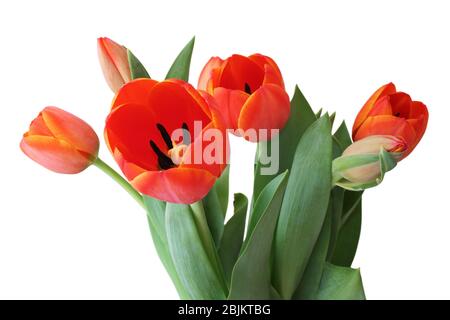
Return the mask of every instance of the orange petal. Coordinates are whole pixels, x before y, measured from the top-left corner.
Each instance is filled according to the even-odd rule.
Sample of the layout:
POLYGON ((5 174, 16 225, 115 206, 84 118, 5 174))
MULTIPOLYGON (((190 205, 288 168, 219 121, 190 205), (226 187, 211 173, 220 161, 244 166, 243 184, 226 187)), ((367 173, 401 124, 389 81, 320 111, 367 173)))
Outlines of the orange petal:
POLYGON ((99 147, 99 140, 97 135, 95 132, 86 122, 72 114, 56 107, 46 107, 41 113, 44 122, 49 130, 56 139, 63 140, 71 145, 78 150, 95 157, 97 155, 99 147))
POLYGON ((389 83, 379 88, 375 93, 372 94, 372 95, 364 105, 358 114, 356 118, 354 123, 352 133, 353 131, 353 137, 355 137, 356 132, 358 129, 369 115, 370 112, 377 101, 381 98, 387 95, 395 93, 396 91, 395 85, 393 83, 389 83))
MULTIPOLYGON (((251 95, 242 108, 238 122, 238 127, 246 131, 250 129, 258 130, 263 129, 282 129, 289 118, 290 108, 290 104, 289 97, 283 88, 273 84, 266 84, 251 95)), ((269 130, 267 137, 267 139, 271 139, 271 133, 269 130)), ((252 138, 247 139, 254 142, 252 138)))
POLYGON ((232 129, 238 129, 238 120, 243 106, 249 97, 248 94, 240 90, 233 90, 222 88, 216 88, 214 91, 214 98, 217 103, 218 113, 220 113, 221 117, 226 127, 232 129))
POLYGON ((91 162, 86 156, 76 150, 73 146, 66 142, 58 140, 52 137, 42 136, 30 136, 30 135, 23 138, 20 145, 23 152, 30 158, 41 165, 50 170, 58 173, 73 174, 81 172, 89 166, 91 162))
POLYGON ((199 78, 198 85, 198 89, 208 91, 208 83, 212 80, 213 76, 213 70, 219 68, 222 64, 224 62, 221 58, 217 57, 212 57, 207 63, 202 70, 199 78))
POLYGON ((403 155, 402 158, 405 158, 414 148, 417 143, 417 136, 413 128, 405 119, 392 116, 383 115, 381 116, 376 116, 367 118, 365 122, 361 125, 359 129, 356 133, 354 140, 357 141, 366 137, 373 135, 389 135, 402 138, 406 143, 408 148, 403 155))
POLYGON ((151 90, 158 82, 154 80, 150 79, 143 78, 134 80, 127 83, 118 91, 113 101, 111 109, 112 110, 123 104, 146 104, 151 90))
POLYGON ((428 120, 428 111, 426 105, 421 102, 417 101, 413 101, 411 104, 410 117, 407 121, 413 126, 416 132, 417 136, 417 142, 419 142, 425 132, 427 126, 428 120))
POLYGON ((123 156, 121 152, 117 149, 115 149, 112 153, 115 160, 121 169, 121 170, 125 176, 129 181, 133 180, 135 177, 141 174, 146 171, 146 170, 139 166, 134 163, 127 161, 123 156))
POLYGON ((48 129, 47 125, 44 120, 41 112, 31 123, 27 134, 32 135, 37 135, 48 136, 53 137, 53 135, 49 129, 48 129))
POLYGON ((253 61, 259 65, 259 66, 265 70, 265 75, 263 83, 271 83, 276 84, 280 86, 284 89, 285 88, 283 78, 280 70, 278 66, 273 59, 267 56, 260 54, 254 54, 250 56, 249 55, 249 59, 253 61))
POLYGON ((204 198, 213 186, 217 178, 207 171, 198 169, 174 168, 169 170, 159 171, 148 171, 141 174, 131 181, 131 184, 140 192, 144 194, 160 200, 175 203, 191 204, 204 198))

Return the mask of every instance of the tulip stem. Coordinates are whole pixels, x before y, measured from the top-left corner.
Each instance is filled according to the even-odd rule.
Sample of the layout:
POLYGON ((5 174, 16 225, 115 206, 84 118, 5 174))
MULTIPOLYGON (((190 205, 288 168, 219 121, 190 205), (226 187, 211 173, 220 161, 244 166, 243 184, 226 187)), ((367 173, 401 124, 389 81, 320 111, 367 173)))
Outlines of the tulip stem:
POLYGON ((93 164, 109 176, 115 181, 130 195, 136 200, 141 207, 145 209, 145 206, 143 198, 141 194, 135 190, 133 186, 126 180, 117 172, 107 164, 99 158, 97 157, 93 164))

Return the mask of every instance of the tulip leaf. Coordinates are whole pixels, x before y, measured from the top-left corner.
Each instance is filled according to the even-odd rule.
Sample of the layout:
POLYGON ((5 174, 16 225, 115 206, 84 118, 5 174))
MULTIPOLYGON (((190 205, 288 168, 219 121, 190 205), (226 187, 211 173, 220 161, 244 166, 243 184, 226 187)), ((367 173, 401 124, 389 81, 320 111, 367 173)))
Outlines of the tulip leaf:
POLYGON ((146 78, 151 78, 143 65, 138 59, 131 51, 131 50, 127 49, 128 59, 131 75, 131 79, 146 78))
POLYGON ((336 187, 332 189, 330 197, 331 221, 331 230, 328 250, 327 259, 331 258, 333 254, 336 244, 338 237, 341 224, 343 208, 344 198, 345 194, 345 190, 341 188, 336 186, 336 187))
POLYGON ((336 266, 332 264, 328 263, 325 266, 324 272, 320 283, 320 287, 316 297, 319 300, 365 300, 365 295, 361 275, 359 269, 353 269, 345 267, 336 266))
POLYGON ((207 221, 213 238, 216 246, 219 246, 222 235, 224 228, 224 220, 226 215, 228 203, 229 187, 229 165, 223 172, 221 176, 217 180, 214 186, 203 200, 203 204, 205 211, 207 221))
POLYGON ((330 241, 332 222, 332 214, 331 206, 330 206, 320 234, 313 251, 310 257, 302 279, 292 298, 296 300, 311 300, 315 299, 320 283, 323 271, 326 263, 326 259, 330 241))
POLYGON ((155 248, 163 264, 172 280, 181 298, 186 299, 190 298, 189 294, 185 290, 179 278, 169 252, 165 227, 165 202, 163 202, 147 196, 143 196, 147 211, 147 218, 151 234, 155 248))
POLYGON ((243 243, 247 210, 248 206, 248 199, 244 194, 238 193, 234 195, 234 213, 225 226, 223 236, 220 243, 219 252, 223 267, 226 280, 229 285, 230 282, 233 268, 237 260, 243 243))
POLYGON ((187 82, 189 78, 189 74, 192 55, 193 50, 195 41, 195 37, 193 37, 182 50, 176 58, 168 72, 165 79, 169 79, 173 78, 182 80, 187 82))
POLYGON ((167 203, 165 213, 166 217, 166 228, 169 250, 181 282, 192 299, 225 299, 226 294, 218 274, 212 264, 204 246, 195 222, 190 206, 186 205, 167 203))
POLYGON ((308 128, 298 144, 295 154, 281 210, 276 232, 274 250, 274 286, 284 299, 290 299, 299 284, 320 233, 327 211, 331 188, 331 175, 332 141, 329 115, 325 115, 308 128))
POLYGON ((242 251, 233 269, 230 292, 228 299, 269 299, 274 296, 274 290, 271 284, 271 256, 273 241, 273 237, 287 180, 288 172, 284 172, 271 181, 262 192, 257 202, 262 201, 268 204, 264 207, 256 204, 254 208, 260 208, 263 212, 257 214, 260 218, 251 232, 247 237, 242 251), (269 189, 271 192, 264 192, 269 189), (266 197, 271 200, 267 201, 266 197))
POLYGON ((347 129, 345 121, 344 120, 334 134, 334 136, 337 140, 342 151, 343 152, 347 147, 351 145, 352 142, 348 129, 347 129))
POLYGON ((262 189, 279 173, 291 169, 292 163, 297 145, 301 137, 306 130, 316 119, 315 115, 306 99, 297 85, 290 105, 290 116, 284 128, 280 130, 279 136, 273 139, 279 139, 279 153, 272 156, 272 164, 279 163, 278 169, 275 174, 265 174, 261 171, 270 164, 265 163, 263 155, 271 155, 272 144, 270 141, 266 142, 259 142, 255 163, 255 174, 253 192, 253 205, 262 189), (275 158, 278 154, 282 156, 275 158))
POLYGON ((336 265, 347 267, 351 266, 357 250, 361 230, 362 212, 362 192, 355 192, 346 190, 344 194, 343 208, 340 221, 339 232, 332 252, 329 259, 330 262, 336 265))

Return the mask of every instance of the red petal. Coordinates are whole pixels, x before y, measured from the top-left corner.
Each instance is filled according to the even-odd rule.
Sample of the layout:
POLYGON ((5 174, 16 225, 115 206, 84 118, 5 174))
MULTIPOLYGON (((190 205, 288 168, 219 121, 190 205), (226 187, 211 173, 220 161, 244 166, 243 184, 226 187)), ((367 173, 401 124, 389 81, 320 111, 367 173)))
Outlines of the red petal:
POLYGON ((412 101, 409 95, 405 93, 401 92, 396 93, 389 96, 392 108, 392 115, 403 118, 407 119, 410 118, 411 105, 412 101))
POLYGON ((226 128, 234 129, 238 129, 238 120, 243 106, 249 97, 248 94, 240 90, 233 90, 222 88, 216 88, 214 91, 214 99, 216 100, 218 109, 217 111, 220 113, 221 117, 225 124, 226 128))
POLYGON ((405 158, 414 148, 417 143, 417 136, 413 128, 405 119, 392 116, 381 115, 383 116, 376 116, 367 118, 365 122, 361 125, 354 138, 355 141, 362 139, 368 136, 375 135, 389 135, 402 138, 406 143, 408 147, 402 158, 405 158))
POLYGON ((223 62, 224 62, 221 58, 217 57, 212 57, 207 63, 202 70, 199 78, 198 85, 198 89, 208 91, 209 83, 211 81, 213 81, 213 71, 216 69, 220 68, 223 62))
POLYGON ((229 89, 245 91, 247 85, 253 93, 255 91, 262 85, 264 78, 264 69, 248 58, 241 55, 232 55, 230 58, 226 59, 221 68, 220 79, 216 87, 223 87, 229 89))
POLYGON ((117 93, 113 101, 111 109, 113 110, 119 106, 123 104, 139 104, 144 105, 147 103, 149 95, 152 89, 158 82, 154 80, 150 79, 137 79, 132 81, 125 84, 117 93))
POLYGON ((377 101, 381 98, 387 95, 395 93, 396 91, 395 85, 393 83, 389 83, 379 88, 375 93, 372 94, 372 95, 364 105, 358 114, 355 120, 353 127, 353 136, 354 138, 358 129, 369 115, 370 112, 377 101))
POLYGON ((191 204, 204 198, 213 186, 216 180, 215 176, 205 170, 197 169, 175 168, 163 171, 150 171, 143 173, 130 182, 138 191, 142 193, 160 200, 176 203, 191 204))
POLYGON ((271 83, 276 84, 280 86, 284 89, 284 83, 282 75, 280 69, 272 58, 259 54, 254 54, 250 56, 249 55, 249 59, 253 61, 259 65, 259 66, 265 70, 265 75, 263 83, 271 83))
MULTIPOLYGON (((266 129, 282 129, 289 118, 290 108, 290 104, 289 97, 284 89, 276 85, 270 84, 264 85, 249 97, 242 109, 238 122, 238 127, 244 130, 255 129, 253 130, 266 129)), ((271 138, 270 132, 269 130, 267 138, 271 138)), ((246 138, 251 141, 255 141, 250 137, 246 138)))

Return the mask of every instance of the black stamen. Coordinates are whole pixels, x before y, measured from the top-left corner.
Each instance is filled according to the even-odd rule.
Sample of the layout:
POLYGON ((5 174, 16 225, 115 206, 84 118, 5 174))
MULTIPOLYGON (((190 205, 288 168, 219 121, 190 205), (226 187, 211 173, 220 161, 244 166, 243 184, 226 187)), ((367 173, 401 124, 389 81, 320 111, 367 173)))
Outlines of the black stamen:
POLYGON ((400 117, 401 113, 400 115, 400 112, 399 112, 395 113, 396 118, 397 117, 400 117))
POLYGON ((251 90, 250 85, 247 83, 245 83, 244 90, 247 94, 251 94, 252 93, 251 90))
POLYGON ((158 158, 158 164, 161 170, 162 169, 164 170, 169 169, 175 167, 175 165, 171 159, 171 158, 166 155, 165 153, 160 150, 153 140, 150 140, 150 145, 153 150, 154 151, 158 158))
POLYGON ((158 129, 159 130, 161 135, 169 150, 173 148, 173 146, 171 138, 169 134, 163 125, 159 124, 156 125, 158 129))
POLYGON ((182 124, 183 134, 183 144, 185 145, 189 145, 191 142, 190 135, 188 127, 186 123, 184 123, 182 124))

